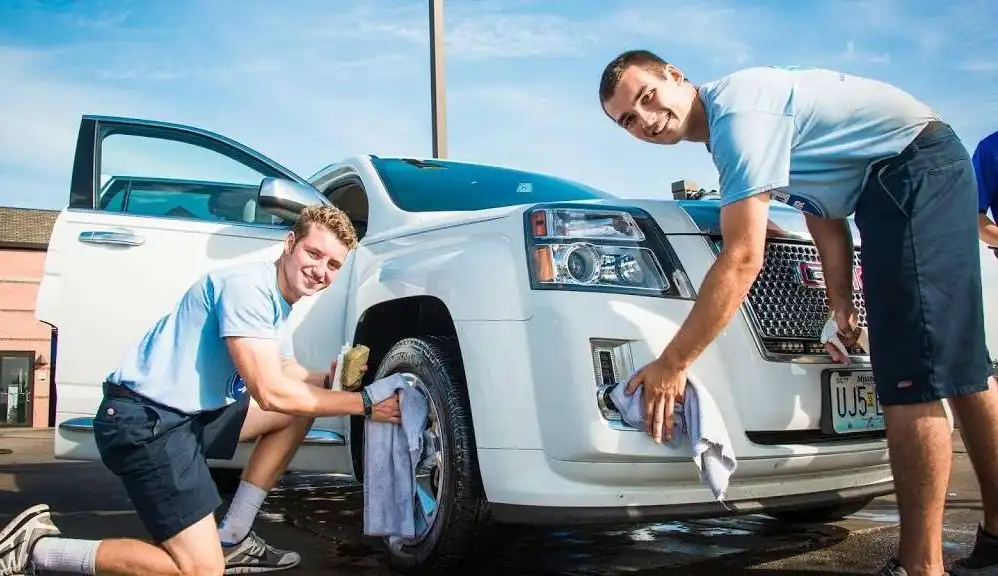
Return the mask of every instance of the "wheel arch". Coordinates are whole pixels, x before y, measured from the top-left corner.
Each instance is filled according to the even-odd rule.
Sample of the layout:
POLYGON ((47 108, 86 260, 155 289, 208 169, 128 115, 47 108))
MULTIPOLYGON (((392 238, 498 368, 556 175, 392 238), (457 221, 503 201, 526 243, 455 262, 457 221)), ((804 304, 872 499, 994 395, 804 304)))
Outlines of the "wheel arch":
MULTIPOLYGON (((372 382, 378 367, 391 348, 398 342, 406 338, 433 336, 451 341, 455 355, 456 367, 463 384, 467 387, 467 379, 457 332, 453 318, 446 304, 439 298, 429 295, 419 295, 381 302, 366 309, 359 318, 354 337, 354 345, 363 344, 370 348, 367 371, 363 382, 365 386, 372 382)), ((350 448, 355 478, 363 482, 363 467, 362 462, 364 418, 355 416, 350 418, 350 448)), ((471 410, 472 428, 474 429, 473 409, 471 410)))

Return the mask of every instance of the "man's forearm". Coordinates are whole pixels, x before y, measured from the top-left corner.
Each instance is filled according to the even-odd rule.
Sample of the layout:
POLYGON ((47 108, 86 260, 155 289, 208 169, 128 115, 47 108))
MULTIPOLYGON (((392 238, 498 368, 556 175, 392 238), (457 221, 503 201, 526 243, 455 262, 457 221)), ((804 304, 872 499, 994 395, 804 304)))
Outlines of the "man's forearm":
POLYGON ((261 406, 265 410, 302 416, 316 417, 346 415, 360 415, 364 413, 363 401, 359 393, 329 390, 306 383, 302 380, 285 377, 284 381, 268 387, 258 400, 261 406))
POLYGON ((674 366, 684 369, 688 368, 711 342, 715 339, 729 322, 742 303, 759 272, 760 264, 749 259, 722 251, 708 272, 702 284, 692 310, 676 335, 661 355, 662 359, 674 366))
POLYGON ((827 219, 805 215, 808 227, 819 254, 831 309, 846 307, 853 300, 853 261, 854 247, 848 222, 844 219, 827 219))

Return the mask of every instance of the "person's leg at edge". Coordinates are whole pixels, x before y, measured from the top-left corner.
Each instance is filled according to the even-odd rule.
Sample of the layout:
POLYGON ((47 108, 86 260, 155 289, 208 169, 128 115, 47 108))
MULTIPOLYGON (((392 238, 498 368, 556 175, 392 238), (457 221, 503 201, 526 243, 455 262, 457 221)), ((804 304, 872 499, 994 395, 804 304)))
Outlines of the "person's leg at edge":
POLYGON ((946 492, 952 461, 952 446, 941 398, 953 398, 955 411, 964 398, 986 389, 986 352, 983 339, 981 286, 974 220, 974 186, 972 169, 964 148, 948 127, 917 138, 916 145, 872 175, 857 205, 856 222, 863 239, 862 263, 873 368, 887 426, 887 435, 901 523, 898 559, 902 571, 890 566, 881 573, 935 576, 943 575, 942 526, 946 492))
POLYGON ((976 545, 969 556, 956 562, 951 570, 954 575, 969 574, 998 574, 998 385, 995 378, 991 376, 987 391, 949 399, 956 419, 960 424, 960 432, 979 484, 984 512, 983 524, 979 529, 976 545), (982 571, 990 567, 989 573, 982 571))

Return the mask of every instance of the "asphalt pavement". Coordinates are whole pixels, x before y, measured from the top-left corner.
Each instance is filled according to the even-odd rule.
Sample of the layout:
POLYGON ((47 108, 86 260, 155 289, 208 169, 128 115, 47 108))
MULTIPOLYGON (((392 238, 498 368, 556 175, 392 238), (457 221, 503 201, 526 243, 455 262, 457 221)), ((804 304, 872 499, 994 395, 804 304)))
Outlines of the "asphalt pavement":
MULTIPOLYGON (((599 528, 515 529, 495 542, 495 551, 474 572, 501 575, 646 575, 671 574, 822 575, 871 574, 894 552, 897 535, 897 514, 893 498, 884 496, 853 517, 827 525, 794 525, 759 516, 599 528)), ((55 461, 52 457, 52 430, 0 429, 0 526, 24 508, 40 502, 49 503, 54 519, 66 536, 93 539, 108 537, 147 538, 118 482, 98 463, 55 461)), ((392 574, 378 542, 362 536, 362 486, 334 476, 289 474, 269 497, 254 528, 270 543, 299 551, 303 557, 302 567, 286 573, 290 576, 325 574, 368 576, 392 574)), ((955 458, 946 514, 945 547, 948 558, 964 555, 972 543, 982 508, 974 476, 957 433, 954 437, 955 458)))

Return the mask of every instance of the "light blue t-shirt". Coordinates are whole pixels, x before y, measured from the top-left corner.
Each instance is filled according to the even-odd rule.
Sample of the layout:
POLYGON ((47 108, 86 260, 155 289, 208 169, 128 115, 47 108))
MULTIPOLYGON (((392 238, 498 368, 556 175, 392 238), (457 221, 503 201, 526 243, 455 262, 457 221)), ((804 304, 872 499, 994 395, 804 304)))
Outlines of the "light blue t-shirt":
POLYGON ((172 311, 163 317, 127 352, 118 369, 108 376, 109 381, 123 384, 138 393, 166 406, 188 413, 217 409, 230 403, 246 392, 245 384, 237 372, 227 347, 225 337, 238 336, 279 340, 281 358, 293 357, 293 343, 286 322, 292 308, 279 291, 276 265, 272 262, 260 262, 232 266, 209 272, 191 286, 172 311))
POLYGON ((913 140, 927 123, 939 117, 933 110, 902 90, 881 82, 823 69, 785 69, 771 66, 745 69, 703 85, 698 89, 709 121, 708 147, 720 176, 720 204, 725 205, 761 192, 773 191, 773 198, 801 210, 825 217, 844 218, 853 213, 871 163, 898 153, 913 140))

